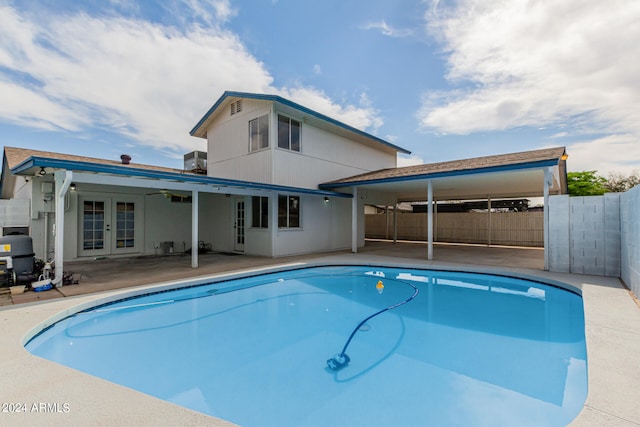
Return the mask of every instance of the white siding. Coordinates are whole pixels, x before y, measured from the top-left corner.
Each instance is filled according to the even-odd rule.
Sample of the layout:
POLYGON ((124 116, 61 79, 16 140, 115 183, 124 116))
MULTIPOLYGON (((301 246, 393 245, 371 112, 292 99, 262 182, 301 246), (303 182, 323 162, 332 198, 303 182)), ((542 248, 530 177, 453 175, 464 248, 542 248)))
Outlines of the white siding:
POLYGON ((144 196, 145 217, 144 215, 144 246, 143 253, 148 254, 161 254, 161 247, 157 244, 160 242, 173 242, 173 247, 175 252, 183 252, 191 247, 191 203, 173 203, 162 195, 144 196))
POLYGON ((270 114, 270 132, 273 136, 273 119, 271 115, 271 102, 244 99, 242 112, 230 115, 229 106, 223 107, 216 118, 209 127, 207 132, 208 146, 207 160, 208 164, 208 175, 223 178, 253 181, 258 182, 271 182, 271 150, 274 144, 273 138, 270 138, 270 149, 249 153, 249 121, 266 114, 270 114))
POLYGON ((233 197, 225 197, 224 195, 210 194, 201 194, 200 202, 199 229, 199 239, 211 245, 213 250, 219 252, 233 252, 233 228, 232 203, 233 197))
POLYGON ((276 148, 274 152, 274 183, 281 185, 293 185, 306 188, 317 188, 318 184, 383 168, 396 167, 396 155, 375 149, 303 123, 301 132, 302 136, 300 153, 276 148))
POLYGON ((208 128, 208 175, 218 177, 315 189, 321 183, 379 169, 396 167, 396 153, 388 148, 380 147, 380 149, 351 140, 305 122, 304 118, 289 114, 285 115, 301 122, 301 152, 295 152, 277 148, 277 115, 272 102, 244 99, 242 113, 230 115, 229 106, 222 106, 217 116, 208 128), (249 121, 269 113, 270 135, 269 149, 249 153, 249 121))
POLYGON ((330 198, 329 203, 325 203, 323 197, 303 196, 301 200, 301 229, 280 229, 276 230, 275 252, 273 256, 284 256, 345 249, 351 248, 351 200, 342 198, 330 198))

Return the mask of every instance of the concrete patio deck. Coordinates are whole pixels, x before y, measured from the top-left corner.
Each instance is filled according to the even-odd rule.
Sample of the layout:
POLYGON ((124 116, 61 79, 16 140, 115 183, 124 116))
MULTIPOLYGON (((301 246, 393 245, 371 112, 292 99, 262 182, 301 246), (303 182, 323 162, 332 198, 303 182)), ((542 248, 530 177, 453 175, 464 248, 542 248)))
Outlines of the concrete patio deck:
POLYGON ((273 259, 217 254, 208 254, 201 257, 199 270, 190 269, 190 257, 175 256, 155 258, 104 260, 67 264, 65 269, 83 276, 80 283, 41 293, 39 300, 49 299, 44 294, 52 295, 50 301, 14 301, 19 304, 0 308, 0 403, 26 403, 27 413, 0 413, 0 425, 196 425, 232 425, 227 423, 31 355, 23 347, 26 339, 49 322, 52 316, 77 311, 77 306, 90 306, 97 300, 113 299, 134 294, 173 280, 232 273, 244 274, 262 269, 284 268, 288 265, 312 265, 317 263, 366 264, 500 273, 543 280, 581 290, 584 303, 589 375, 589 394, 584 408, 572 426, 640 426, 640 373, 637 362, 640 351, 640 308, 618 279, 583 275, 542 272, 542 251, 538 249, 514 249, 436 245, 434 261, 426 261, 426 245, 406 243, 393 244, 373 241, 358 254, 342 253, 273 259), (51 410, 34 411, 33 407, 44 403, 51 410))
MULTIPOLYGON (((177 254, 173 255, 130 258, 116 258, 69 262, 65 263, 65 272, 72 273, 79 278, 79 284, 66 286, 43 292, 29 292, 11 296, 7 288, 0 296, 0 306, 33 302, 106 291, 173 280, 177 280, 250 268, 254 268, 313 259, 334 254, 350 254, 349 250, 328 254, 314 254, 273 259, 255 256, 213 253, 202 254, 199 258, 199 268, 192 269, 190 255, 177 254)), ((544 266, 543 251, 539 248, 512 248, 495 246, 436 244, 434 250, 436 262, 465 263, 471 259, 477 265, 518 267, 541 271, 544 266)), ((389 241, 367 240, 365 247, 359 250, 360 255, 392 256, 427 263, 427 248, 425 242, 399 242, 395 244, 389 241)))

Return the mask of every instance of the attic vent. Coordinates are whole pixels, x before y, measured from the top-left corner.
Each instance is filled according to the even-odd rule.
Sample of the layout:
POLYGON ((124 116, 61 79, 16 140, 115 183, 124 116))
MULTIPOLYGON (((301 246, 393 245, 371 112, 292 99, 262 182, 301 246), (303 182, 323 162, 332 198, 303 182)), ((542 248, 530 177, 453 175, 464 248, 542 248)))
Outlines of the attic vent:
POLYGON ((239 101, 232 102, 230 105, 230 111, 231 115, 233 115, 242 111, 242 100, 237 100, 239 101))

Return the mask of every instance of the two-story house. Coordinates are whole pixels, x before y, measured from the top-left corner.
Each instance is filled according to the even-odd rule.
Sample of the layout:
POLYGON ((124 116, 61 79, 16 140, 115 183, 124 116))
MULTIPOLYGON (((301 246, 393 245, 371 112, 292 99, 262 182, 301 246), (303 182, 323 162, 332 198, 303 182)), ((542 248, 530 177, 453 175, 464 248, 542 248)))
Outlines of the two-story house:
MULTIPOLYGON (((132 256, 174 252, 188 251, 204 242, 214 251, 235 252, 272 257, 345 249, 354 246, 352 229, 354 208, 363 216, 364 197, 353 200, 350 193, 318 189, 320 183, 386 168, 396 168, 396 154, 408 151, 339 121, 278 96, 231 92, 225 92, 191 131, 191 135, 207 139, 207 167, 205 175, 201 164, 187 171, 140 164, 125 155, 118 161, 16 148, 5 147, 0 192, 5 202, 12 201, 10 224, 0 224, 22 230, 32 236, 37 258, 54 259, 57 266, 65 261, 110 256, 132 256)), ((360 218, 356 245, 364 244, 364 222, 360 218)), ((197 266, 197 250, 192 250, 192 265, 197 266)))
POLYGON ((499 197, 546 196, 567 191, 564 147, 457 161, 397 168, 397 155, 408 151, 372 135, 279 96, 225 91, 190 132, 192 136, 207 139, 206 167, 204 163, 205 153, 197 152, 185 156, 185 169, 173 169, 142 164, 124 154, 119 161, 16 148, 5 147, 0 184, 0 226, 4 231, 23 232, 32 236, 36 257, 46 260, 55 259, 57 284, 61 281, 63 261, 118 256, 133 256, 192 251, 192 267, 198 267, 198 248, 202 242, 213 250, 272 257, 347 249, 355 251, 364 244, 364 204, 389 205, 405 200, 425 200, 429 202, 428 258, 432 259, 433 229, 433 201, 499 197))

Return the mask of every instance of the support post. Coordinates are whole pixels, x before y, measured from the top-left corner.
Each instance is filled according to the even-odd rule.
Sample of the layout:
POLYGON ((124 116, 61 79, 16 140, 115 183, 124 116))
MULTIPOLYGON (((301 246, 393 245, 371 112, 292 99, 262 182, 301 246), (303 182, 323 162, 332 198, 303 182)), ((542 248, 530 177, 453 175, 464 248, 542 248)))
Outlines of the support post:
POLYGON ((492 212, 491 213, 492 207, 491 202, 491 198, 492 197, 488 196, 488 220, 487 218, 488 224, 488 232, 487 236, 488 246, 491 246, 491 242, 492 224, 492 220, 491 216, 492 212))
POLYGON ((433 203, 434 223, 433 229, 434 227, 433 236, 434 242, 439 239, 438 238, 438 216, 437 199, 434 198, 433 203))
POLYGON ((269 226, 269 231, 271 235, 271 257, 276 257, 279 253, 278 241, 277 240, 279 235, 278 212, 278 193, 272 193, 269 197, 269 206, 268 210, 269 226))
POLYGON ((358 239, 358 191, 357 187, 353 187, 352 196, 353 194, 352 203, 352 253, 357 253, 358 239))
POLYGON ((55 252, 54 256, 55 270, 55 275, 52 284, 57 287, 63 286, 64 241, 64 224, 65 202, 65 198, 73 177, 73 172, 65 170, 57 170, 54 175, 55 183, 55 252))
POLYGON ((549 189, 552 182, 553 177, 552 173, 551 168, 546 168, 544 171, 544 180, 543 193, 544 197, 543 218, 544 228, 543 232, 544 242, 544 270, 547 271, 549 270, 549 189))
POLYGON ((385 205, 385 239, 388 240, 389 238, 389 206, 387 205, 385 205))
POLYGON ((394 226, 393 243, 397 243, 398 229, 398 201, 396 200, 395 202, 393 216, 393 228, 394 226))
POLYGON ((197 190, 193 190, 192 193, 192 243, 191 266, 193 268, 198 268, 199 256, 198 252, 199 248, 198 242, 199 242, 198 234, 199 226, 199 193, 197 190))
POLYGON ((427 259, 432 261, 433 257, 433 192, 432 181, 430 178, 427 182, 427 227, 428 249, 428 255, 427 259))

